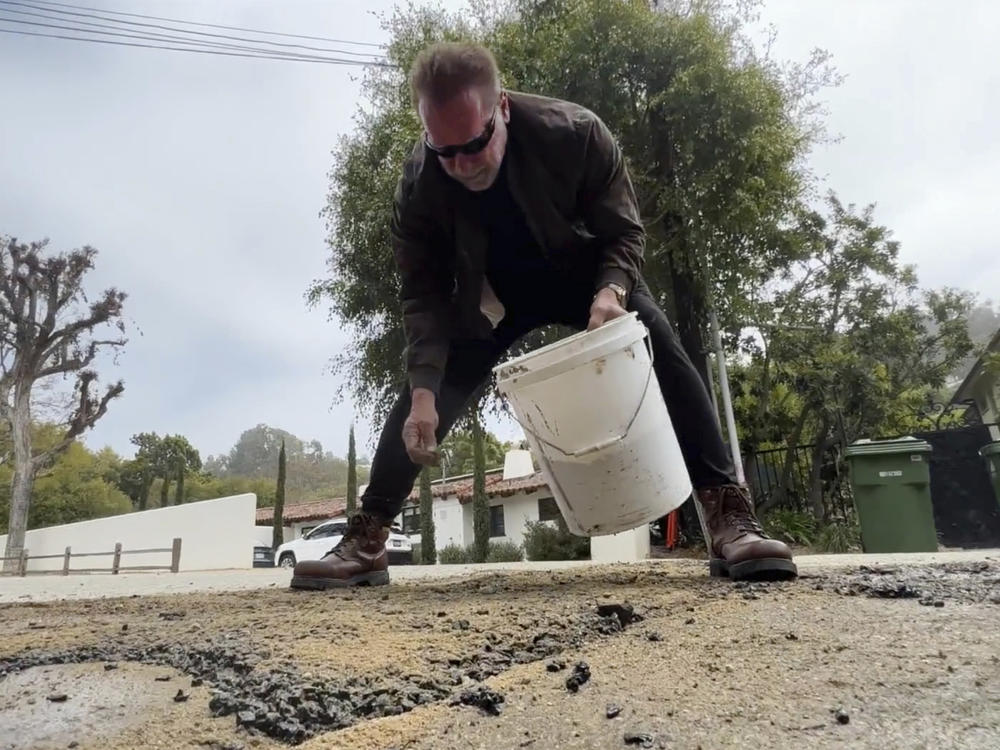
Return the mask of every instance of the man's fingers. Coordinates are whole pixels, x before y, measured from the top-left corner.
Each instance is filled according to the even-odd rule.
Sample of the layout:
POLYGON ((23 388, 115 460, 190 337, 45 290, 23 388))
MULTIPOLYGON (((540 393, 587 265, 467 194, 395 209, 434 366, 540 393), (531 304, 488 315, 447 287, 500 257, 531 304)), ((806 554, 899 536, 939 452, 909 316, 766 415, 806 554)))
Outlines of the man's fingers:
POLYGON ((429 423, 420 423, 421 443, 421 448, 426 461, 430 465, 437 465, 439 459, 438 455, 437 444, 434 427, 429 423))
POLYGON ((404 426, 403 437, 406 452, 412 461, 420 465, 429 465, 436 466, 439 462, 439 456, 437 450, 437 443, 434 428, 428 423, 420 423, 413 421, 407 421, 404 426))

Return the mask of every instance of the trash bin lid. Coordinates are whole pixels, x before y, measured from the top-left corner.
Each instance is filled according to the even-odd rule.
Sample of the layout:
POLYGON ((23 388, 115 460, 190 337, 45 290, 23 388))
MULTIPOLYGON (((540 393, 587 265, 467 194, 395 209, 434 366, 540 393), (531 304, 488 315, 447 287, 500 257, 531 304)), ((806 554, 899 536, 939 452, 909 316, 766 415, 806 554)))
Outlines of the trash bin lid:
POLYGON ((911 436, 907 436, 896 440, 874 441, 867 439, 858 440, 851 444, 845 451, 845 457, 851 457, 869 455, 902 453, 907 454, 932 452, 932 448, 929 443, 911 436))
POLYGON ((990 443, 982 447, 979 452, 981 456, 1000 455, 1000 441, 995 441, 997 442, 990 443))

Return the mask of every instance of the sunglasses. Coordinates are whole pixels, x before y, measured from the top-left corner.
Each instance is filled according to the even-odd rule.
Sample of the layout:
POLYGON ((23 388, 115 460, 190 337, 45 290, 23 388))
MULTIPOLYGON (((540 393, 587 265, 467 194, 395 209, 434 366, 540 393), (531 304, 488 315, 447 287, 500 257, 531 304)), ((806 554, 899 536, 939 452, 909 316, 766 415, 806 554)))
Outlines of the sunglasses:
POLYGON ((457 154, 474 155, 484 150, 491 140, 494 133, 497 108, 493 109, 493 114, 480 135, 462 145, 436 146, 432 144, 426 134, 424 140, 427 148, 442 158, 449 159, 454 158, 457 154))

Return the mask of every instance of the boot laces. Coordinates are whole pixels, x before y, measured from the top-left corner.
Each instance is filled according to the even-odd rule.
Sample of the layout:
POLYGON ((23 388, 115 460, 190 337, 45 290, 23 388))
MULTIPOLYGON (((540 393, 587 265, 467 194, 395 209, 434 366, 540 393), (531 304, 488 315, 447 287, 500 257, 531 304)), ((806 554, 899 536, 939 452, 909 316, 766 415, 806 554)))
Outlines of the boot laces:
POLYGON ((370 532, 370 528, 374 525, 372 520, 360 513, 351 517, 348 522, 348 529, 341 539, 326 555, 334 554, 342 559, 348 559, 353 556, 364 539, 370 532))
POLYGON ((723 511, 723 517, 727 524, 743 533, 751 533, 763 537, 767 536, 755 515, 743 489, 726 487, 723 491, 721 504, 723 511))

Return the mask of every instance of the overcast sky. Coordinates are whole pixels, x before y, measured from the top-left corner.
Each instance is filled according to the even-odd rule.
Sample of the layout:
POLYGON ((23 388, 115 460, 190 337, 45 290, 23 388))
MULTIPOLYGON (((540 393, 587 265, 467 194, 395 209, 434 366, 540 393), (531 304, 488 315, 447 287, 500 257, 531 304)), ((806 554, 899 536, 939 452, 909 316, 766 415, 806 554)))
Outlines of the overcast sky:
MULTIPOLYGON (((238 59, 0 35, 0 232, 28 240, 48 237, 55 251, 91 244, 100 251, 90 288, 116 285, 127 292, 131 339, 117 367, 103 367, 103 378, 125 378, 126 391, 85 441, 131 455, 130 435, 142 431, 185 434, 205 456, 228 451, 243 430, 263 421, 344 455, 352 406, 332 404, 337 382, 325 365, 348 342, 338 325, 305 305, 303 294, 311 280, 324 274, 326 228, 318 214, 325 202, 332 149, 340 135, 350 131, 360 89, 355 68, 238 59)), ((1000 261, 995 224, 1000 168, 1000 82, 995 61, 995 32, 1000 26, 1000 4, 982 0, 949 4, 914 0, 787 0, 765 4, 762 19, 778 26, 777 56, 804 62, 813 47, 828 49, 846 82, 826 95, 829 128, 843 139, 815 151, 811 165, 846 202, 878 203, 876 218, 894 230, 906 261, 917 264, 922 284, 958 286, 994 298, 1000 296, 1000 261)), ((370 42, 386 41, 374 12, 390 9, 388 1, 170 2, 91 0, 84 5, 208 22, 370 42)), ((365 450, 379 428, 357 414, 359 439, 365 450)), ((511 425, 493 425, 502 438, 519 436, 511 425)))

